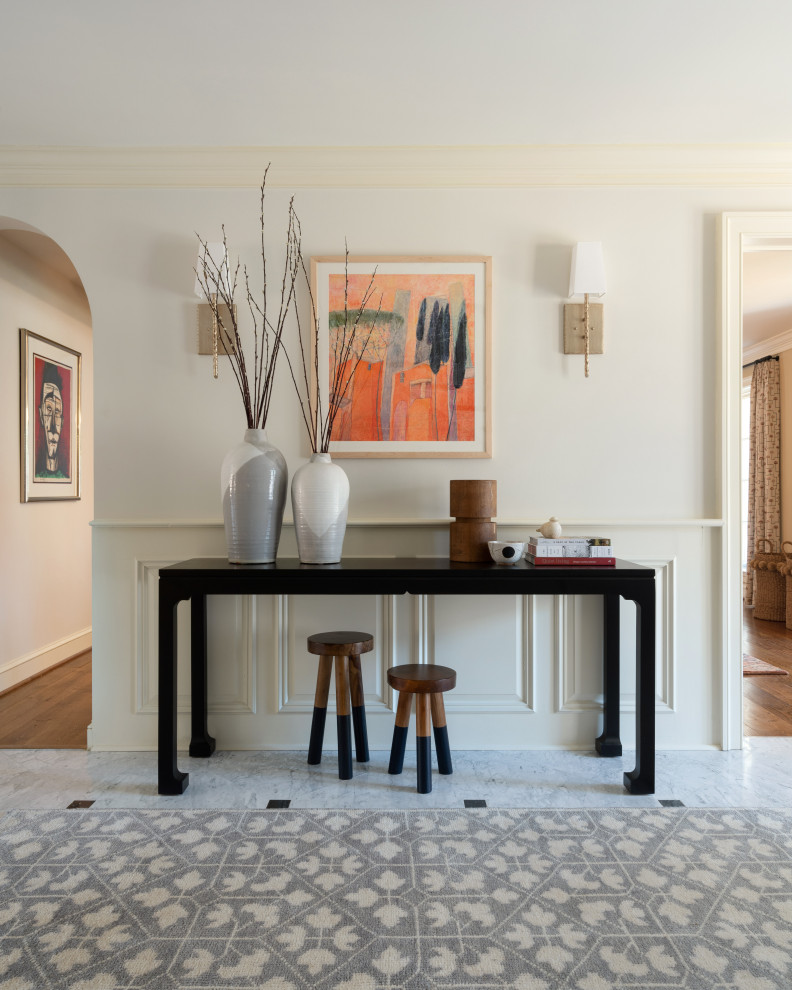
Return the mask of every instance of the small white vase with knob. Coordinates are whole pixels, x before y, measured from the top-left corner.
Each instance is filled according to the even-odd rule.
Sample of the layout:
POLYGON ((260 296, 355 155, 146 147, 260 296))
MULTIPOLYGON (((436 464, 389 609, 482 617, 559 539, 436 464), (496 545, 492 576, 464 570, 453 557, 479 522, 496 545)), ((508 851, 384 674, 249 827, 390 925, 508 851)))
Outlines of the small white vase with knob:
POLYGON ((559 539, 562 534, 562 527, 556 517, 549 517, 551 518, 535 531, 540 533, 542 537, 549 539, 559 539))

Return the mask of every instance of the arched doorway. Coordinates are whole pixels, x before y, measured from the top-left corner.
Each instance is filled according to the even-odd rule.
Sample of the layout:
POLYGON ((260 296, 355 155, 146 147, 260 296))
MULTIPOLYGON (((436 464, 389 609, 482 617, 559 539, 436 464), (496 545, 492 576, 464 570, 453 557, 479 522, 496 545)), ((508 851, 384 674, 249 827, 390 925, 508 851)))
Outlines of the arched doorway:
POLYGON ((67 724, 90 716, 91 585, 91 545, 89 524, 93 514, 93 347, 90 306, 80 277, 65 251, 45 233, 19 220, 0 217, 0 406, 5 429, 0 434, 0 526, 5 540, 0 562, 0 595, 3 633, 0 648, 0 748, 86 748, 86 728, 67 724), (39 475, 38 498, 26 499, 26 453, 38 442, 56 458, 69 446, 71 467, 39 475), (46 415, 36 389, 57 400, 57 408, 46 415), (38 384, 32 370, 35 366, 42 383, 38 384), (63 416, 64 405, 73 415, 63 416), (54 380, 44 387, 44 377, 54 380))

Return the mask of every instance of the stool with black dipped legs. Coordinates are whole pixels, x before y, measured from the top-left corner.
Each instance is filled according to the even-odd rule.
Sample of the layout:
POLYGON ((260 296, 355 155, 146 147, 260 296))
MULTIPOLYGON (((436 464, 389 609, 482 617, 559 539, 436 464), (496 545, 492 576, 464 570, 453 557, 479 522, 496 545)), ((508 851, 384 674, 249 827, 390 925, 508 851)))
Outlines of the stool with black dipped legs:
POLYGON ((350 721, 350 711, 355 740, 356 758, 358 762, 368 762, 369 756, 360 655, 373 651, 373 637, 368 633, 352 631, 330 631, 309 636, 307 641, 309 653, 320 656, 307 764, 316 765, 321 762, 321 758, 331 674, 335 666, 335 675, 339 778, 344 780, 353 778, 350 721))
POLYGON ((454 688, 456 683, 456 671, 447 667, 431 664, 412 664, 398 666, 387 670, 387 679, 392 688, 399 691, 399 696, 388 772, 393 775, 402 773, 413 695, 416 700, 417 793, 430 793, 432 789, 430 724, 433 724, 439 774, 447 775, 453 773, 443 698, 443 693, 454 688))

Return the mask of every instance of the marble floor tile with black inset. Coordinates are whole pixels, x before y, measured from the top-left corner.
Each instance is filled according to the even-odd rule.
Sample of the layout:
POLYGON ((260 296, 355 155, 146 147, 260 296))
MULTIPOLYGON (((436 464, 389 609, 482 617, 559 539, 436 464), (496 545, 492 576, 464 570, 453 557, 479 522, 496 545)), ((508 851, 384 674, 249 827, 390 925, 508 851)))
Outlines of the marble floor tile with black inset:
POLYGON ((179 768, 190 773, 190 784, 182 796, 157 795, 157 756, 154 752, 116 753, 69 750, 0 750, 0 809, 67 808, 75 802, 93 802, 92 808, 276 808, 287 802, 290 809, 363 809, 464 808, 467 802, 485 802, 488 808, 676 807, 776 807, 792 807, 792 738, 751 738, 741 751, 658 751, 655 795, 631 796, 622 785, 622 773, 635 765, 633 752, 616 759, 600 759, 594 752, 526 751, 454 751, 454 773, 449 776, 433 773, 433 792, 423 795, 416 793, 415 750, 408 747, 402 774, 388 775, 388 751, 372 751, 369 763, 355 765, 352 780, 339 780, 333 752, 318 766, 308 766, 305 751, 217 752, 208 760, 179 754, 179 768))

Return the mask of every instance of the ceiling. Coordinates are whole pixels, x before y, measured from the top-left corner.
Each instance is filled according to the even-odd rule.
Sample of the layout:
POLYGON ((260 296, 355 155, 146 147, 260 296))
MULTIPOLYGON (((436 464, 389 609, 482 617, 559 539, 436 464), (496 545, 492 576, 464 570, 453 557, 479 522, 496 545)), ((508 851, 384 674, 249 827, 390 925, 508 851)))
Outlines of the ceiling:
POLYGON ((4 0, 0 50, 0 143, 6 145, 145 146, 431 145, 623 143, 787 142, 792 114, 792 5, 786 0, 666 0, 660 3, 613 0, 403 0, 396 3, 347 0, 140 0, 130 4, 95 0, 37 0, 28 4, 4 0))
POLYGON ((743 279, 742 288, 743 310, 743 347, 749 348, 768 338, 792 331, 792 245, 785 249, 746 251, 743 255, 743 279))

